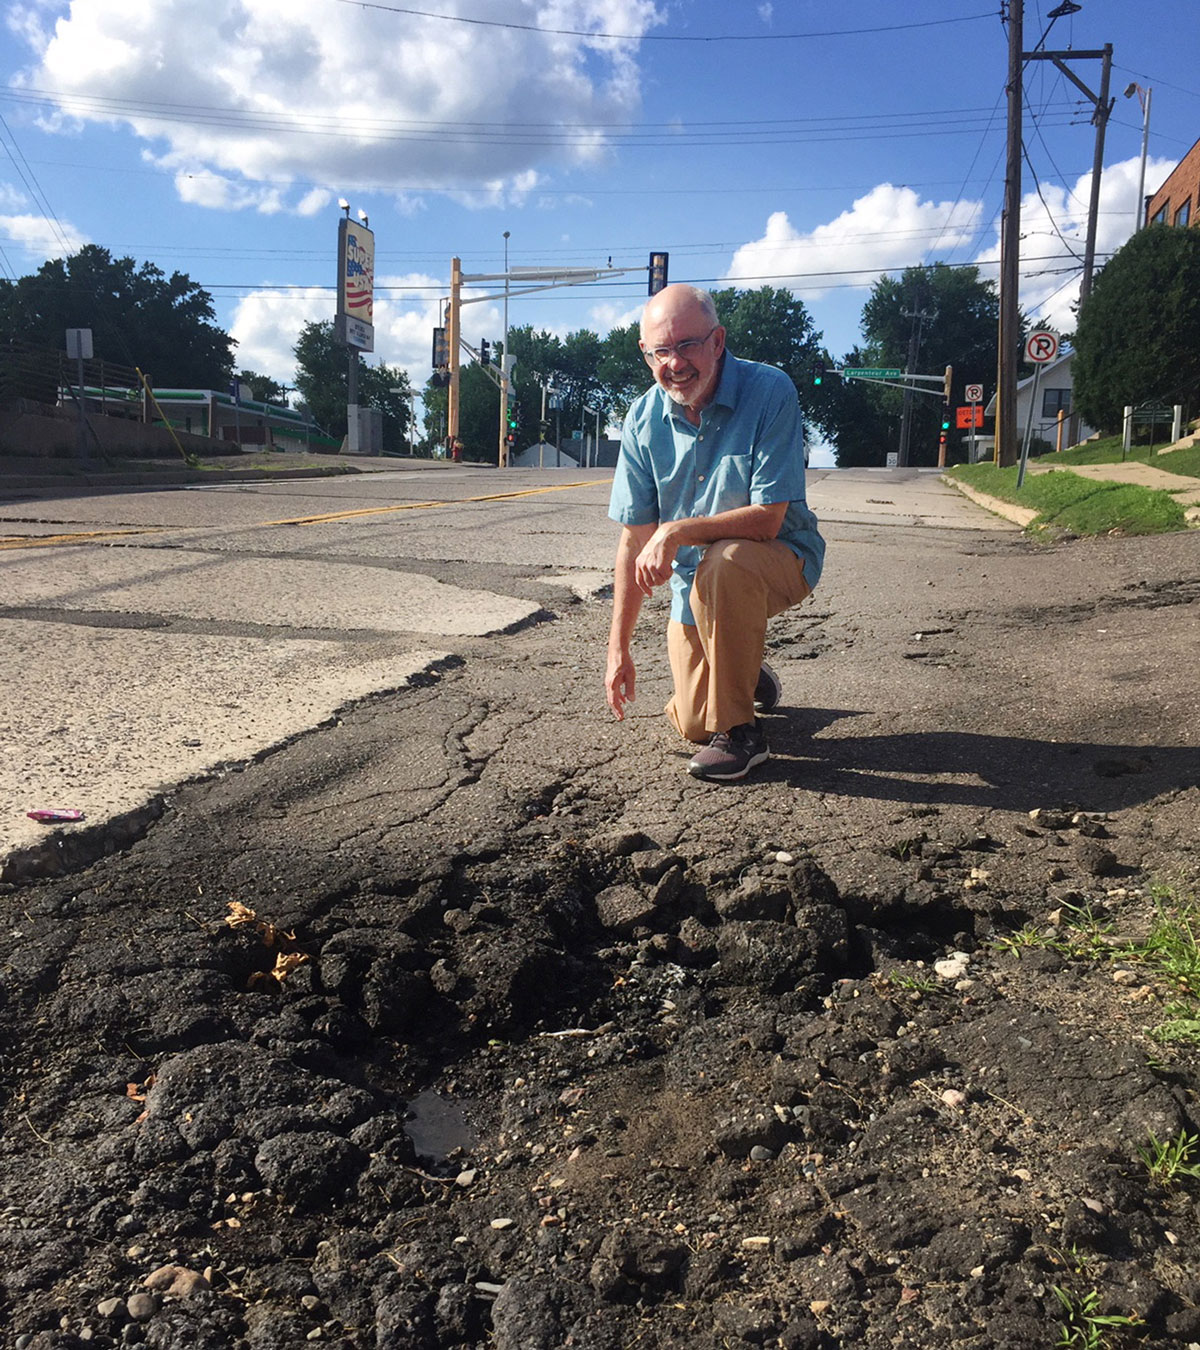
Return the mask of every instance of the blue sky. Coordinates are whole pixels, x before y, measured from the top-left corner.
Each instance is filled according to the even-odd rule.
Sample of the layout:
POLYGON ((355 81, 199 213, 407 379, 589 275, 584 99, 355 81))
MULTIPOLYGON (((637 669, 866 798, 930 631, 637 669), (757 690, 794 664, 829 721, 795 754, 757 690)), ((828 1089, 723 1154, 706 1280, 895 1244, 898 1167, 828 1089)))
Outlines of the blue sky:
MULTIPOLYGON (((408 368, 418 385, 427 377, 431 329, 455 253, 468 273, 502 271, 506 242, 511 266, 644 266, 650 249, 669 250, 672 281, 792 287, 836 356, 853 344, 871 281, 921 261, 995 262, 1003 187, 1007 42, 998 0, 770 0, 766 3, 706 0, 348 0, 10 0, 1 37, 0 269, 12 278, 86 242, 187 274, 213 293, 220 322, 239 339, 238 362, 290 383, 294 337, 305 320, 332 317, 339 196, 368 214, 376 240, 376 358, 408 368)), ((1200 3, 1196 0, 1081 0, 1081 12, 1054 21, 1049 50, 1115 48, 1098 242, 1101 261, 1133 228, 1142 124, 1140 100, 1122 94, 1132 81, 1152 90, 1148 193, 1200 135, 1200 3)), ((1090 104, 1048 61, 1028 69, 1022 304, 1070 330, 1093 152, 1090 104)), ((645 298, 645 275, 511 301, 510 320, 560 332, 630 321, 645 298)), ((486 301, 463 311, 467 339, 500 335, 501 306, 486 301)), ((1025 0, 1025 48, 1034 47, 1057 0, 1025 0)), ((1095 92, 1101 62, 1081 59, 1071 67, 1095 92)))

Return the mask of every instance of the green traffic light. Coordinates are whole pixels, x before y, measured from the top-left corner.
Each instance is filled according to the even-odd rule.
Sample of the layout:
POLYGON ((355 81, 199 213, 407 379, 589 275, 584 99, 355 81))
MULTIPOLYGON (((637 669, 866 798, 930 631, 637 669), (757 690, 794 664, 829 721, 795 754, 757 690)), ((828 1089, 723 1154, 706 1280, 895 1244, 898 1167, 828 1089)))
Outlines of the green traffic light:
POLYGON ((813 379, 814 386, 820 386, 823 381, 823 373, 816 373, 813 379))

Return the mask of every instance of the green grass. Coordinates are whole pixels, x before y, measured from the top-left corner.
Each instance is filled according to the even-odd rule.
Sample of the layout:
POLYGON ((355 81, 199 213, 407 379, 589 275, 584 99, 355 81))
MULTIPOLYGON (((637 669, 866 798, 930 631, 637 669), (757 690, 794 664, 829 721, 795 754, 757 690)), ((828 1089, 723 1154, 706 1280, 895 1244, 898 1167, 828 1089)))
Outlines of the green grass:
MULTIPOLYGON (((1122 462, 1122 437, 1112 436, 1074 446, 1060 453, 1051 453, 1038 457, 1035 462, 1040 466, 1063 465, 1095 465, 1122 462)), ((1149 464, 1158 469, 1186 477, 1200 477, 1200 444, 1166 454, 1160 453, 1163 442, 1160 438, 1156 451, 1145 445, 1133 445, 1124 461, 1149 464)))
POLYGON ((1136 1327, 1142 1320, 1136 1315, 1100 1314, 1100 1296, 1094 1288, 1080 1297, 1058 1286, 1052 1286, 1052 1291, 1062 1307, 1065 1316, 1055 1345, 1063 1350, 1104 1350, 1112 1343, 1109 1334, 1114 1329, 1136 1327))
POLYGON ((1186 1179, 1195 1180, 1200 1179, 1200 1141, 1182 1129, 1174 1140, 1161 1141, 1151 1132, 1149 1136, 1149 1145, 1138 1149, 1139 1156, 1146 1167, 1151 1180, 1164 1187, 1176 1185, 1186 1179))
POLYGON ((1184 508, 1167 493, 1129 484, 1119 484, 1085 478, 1066 470, 1047 474, 1027 474, 1021 489, 1016 488, 1018 468, 999 468, 991 464, 957 465, 948 473, 977 491, 1037 511, 1032 529, 1054 528, 1078 535, 1110 534, 1141 535, 1177 531, 1187 528, 1184 508))

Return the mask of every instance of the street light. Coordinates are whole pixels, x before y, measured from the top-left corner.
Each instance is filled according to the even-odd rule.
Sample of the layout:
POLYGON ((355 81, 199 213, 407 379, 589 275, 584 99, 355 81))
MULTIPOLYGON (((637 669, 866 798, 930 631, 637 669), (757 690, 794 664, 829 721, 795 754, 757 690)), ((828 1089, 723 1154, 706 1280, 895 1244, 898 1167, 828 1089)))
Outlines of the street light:
POLYGON ((1134 233, 1144 226, 1145 204, 1144 188, 1148 145, 1148 135, 1152 89, 1144 88, 1134 80, 1124 89, 1124 96, 1129 99, 1136 93, 1143 112, 1143 127, 1141 149, 1139 181, 1134 233))
POLYGON ((338 207, 345 212, 347 218, 349 218, 350 204, 346 198, 340 198, 338 202, 338 207))
POLYGON ((369 221, 367 213, 363 209, 359 209, 357 213, 358 217, 365 228, 369 227, 369 221))

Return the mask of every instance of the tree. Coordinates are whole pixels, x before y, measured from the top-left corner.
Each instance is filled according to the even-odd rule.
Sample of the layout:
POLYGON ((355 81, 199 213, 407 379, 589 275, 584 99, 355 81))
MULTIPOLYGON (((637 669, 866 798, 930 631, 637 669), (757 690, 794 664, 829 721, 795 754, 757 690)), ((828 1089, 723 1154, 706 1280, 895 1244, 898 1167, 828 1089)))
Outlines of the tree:
POLYGON ((61 352, 67 328, 91 328, 96 357, 141 369, 158 387, 227 389, 233 368, 234 340, 213 322, 215 315, 211 296, 183 273, 175 272, 168 276, 151 263, 136 264, 131 257, 114 259, 106 249, 90 244, 71 256, 46 262, 36 273, 13 282, 0 281, 0 336, 61 352))
MULTIPOLYGON (((977 268, 937 264, 907 268, 899 278, 884 276, 875 283, 864 307, 861 324, 864 342, 845 357, 844 365, 906 369, 914 326, 921 324, 916 368, 919 373, 938 374, 949 364, 954 368, 951 402, 961 401, 964 384, 975 382, 995 386, 998 297, 992 282, 981 280, 977 268)), ((888 450, 897 448, 904 395, 901 390, 843 380, 829 412, 839 467, 883 464, 888 450)), ((910 463, 936 464, 942 411, 940 386, 924 384, 933 394, 914 393, 911 408, 910 463)), ((950 432, 950 458, 957 451, 958 435, 952 428, 950 432)))
POLYGON ((1077 409, 1086 422, 1113 433, 1121 428, 1123 407, 1151 400, 1184 404, 1190 413, 1200 404, 1200 230, 1153 224, 1135 234, 1096 275, 1091 292, 1080 309, 1074 343, 1073 382, 1077 409))
POLYGON ((639 347, 640 325, 635 322, 625 326, 612 329, 603 340, 598 375, 605 392, 607 410, 611 420, 621 420, 634 400, 649 387, 652 377, 639 347))
MULTIPOLYGON (((333 436, 345 436, 348 425, 347 408, 349 388, 349 349, 334 338, 334 324, 332 320, 305 323, 293 349, 297 360, 296 390, 308 406, 315 422, 333 436)), ((377 408, 383 413, 383 447, 385 452, 398 453, 408 449, 409 404, 410 386, 405 370, 382 363, 369 366, 360 358, 358 377, 358 405, 362 408, 377 408)))
POLYGON ((249 389, 249 396, 256 401, 284 405, 286 401, 286 387, 269 377, 249 369, 243 369, 236 374, 235 381, 249 389))

